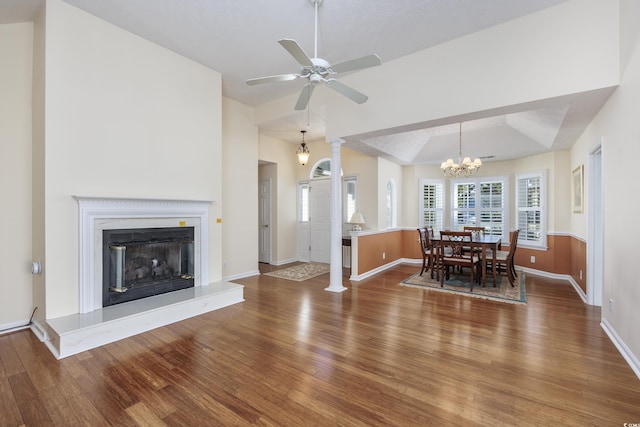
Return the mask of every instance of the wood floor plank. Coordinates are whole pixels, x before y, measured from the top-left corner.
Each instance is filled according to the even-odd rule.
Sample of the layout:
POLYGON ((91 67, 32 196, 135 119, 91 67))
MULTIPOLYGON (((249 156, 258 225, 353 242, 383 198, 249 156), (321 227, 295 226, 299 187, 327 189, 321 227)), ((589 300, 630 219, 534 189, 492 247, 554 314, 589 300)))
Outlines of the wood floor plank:
POLYGON ((53 425, 53 421, 45 406, 40 398, 36 389, 26 372, 22 372, 11 376, 8 379, 11 386, 12 392, 16 402, 18 402, 20 414, 26 425, 34 426, 49 425, 53 425))
POLYGON ((22 425, 24 421, 20 413, 18 402, 7 377, 0 377, 0 419, 2 420, 1 425, 16 426, 22 425))
POLYGON ((125 409, 126 413, 131 417, 138 426, 149 427, 161 427, 167 425, 149 409, 143 402, 139 402, 125 409))
MULTIPOLYGON (((534 426, 621 425, 640 421, 640 382, 600 326, 600 309, 585 305, 569 283, 527 274, 527 305, 514 305, 400 286, 399 282, 417 271, 414 265, 400 265, 358 283, 344 282, 348 289, 340 294, 326 292, 328 274, 300 283, 260 275, 236 281, 245 286, 245 302, 137 335, 57 362, 29 331, 18 331, 13 337, 0 336, 0 420, 11 420, 8 425, 185 425, 322 426, 505 425, 534 426)), ((262 271, 282 268, 260 264, 262 271)))
POLYGON ((26 371, 21 361, 17 351, 12 341, 12 335, 28 335, 26 334, 13 334, 0 335, 0 375, 3 377, 8 377, 26 371))

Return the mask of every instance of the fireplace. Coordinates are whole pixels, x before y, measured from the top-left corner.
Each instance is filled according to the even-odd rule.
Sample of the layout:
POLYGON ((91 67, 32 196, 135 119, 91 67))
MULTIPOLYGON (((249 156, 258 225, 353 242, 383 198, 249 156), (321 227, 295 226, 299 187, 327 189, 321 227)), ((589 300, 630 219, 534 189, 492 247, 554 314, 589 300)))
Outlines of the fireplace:
POLYGON ((59 359, 155 328, 203 314, 244 301, 243 286, 219 279, 209 282, 209 275, 211 271, 209 245, 210 237, 208 223, 212 201, 135 199, 74 196, 78 203, 78 313, 47 319, 43 326, 35 319, 33 329, 55 356, 59 359), (127 288, 113 291, 119 295, 109 297, 108 306, 103 306, 105 279, 109 288, 127 288), (139 293, 146 293, 150 288, 156 294, 152 296, 121 301, 139 293), (150 274, 141 274, 148 269, 150 274))
POLYGON ((102 237, 102 303, 103 307, 178 290, 193 287, 195 274, 194 264, 194 227, 167 227, 161 228, 112 229, 102 231, 102 237))
POLYGON ((79 206, 79 313, 87 313, 120 303, 191 287, 199 288, 208 284, 209 258, 208 243, 209 239, 208 216, 210 202, 200 201, 127 199, 85 197, 75 196, 79 206), (149 274, 141 274, 148 268, 149 274))

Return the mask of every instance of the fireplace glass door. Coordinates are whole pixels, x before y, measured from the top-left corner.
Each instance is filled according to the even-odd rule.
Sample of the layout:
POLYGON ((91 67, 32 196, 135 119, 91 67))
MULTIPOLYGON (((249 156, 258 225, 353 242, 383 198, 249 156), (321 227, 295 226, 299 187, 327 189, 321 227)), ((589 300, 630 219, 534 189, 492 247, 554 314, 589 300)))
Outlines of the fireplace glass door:
POLYGON ((175 228, 160 228, 103 230, 103 307, 182 289, 194 287, 194 227, 177 227, 175 228))

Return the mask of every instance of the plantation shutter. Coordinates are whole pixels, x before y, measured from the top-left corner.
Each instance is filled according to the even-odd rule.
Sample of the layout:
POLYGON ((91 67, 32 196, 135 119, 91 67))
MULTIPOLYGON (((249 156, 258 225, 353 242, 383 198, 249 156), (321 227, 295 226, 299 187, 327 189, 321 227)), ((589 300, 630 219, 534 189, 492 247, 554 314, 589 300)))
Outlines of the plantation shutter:
POLYGON ((543 189, 544 191, 542 175, 530 175, 518 177, 517 182, 517 225, 520 230, 519 241, 529 245, 540 246, 544 246, 546 237, 543 231, 543 189))
POLYGON ((423 180, 421 183, 421 227, 433 227, 434 231, 438 232, 442 230, 444 225, 444 187, 442 181, 429 181, 423 180))

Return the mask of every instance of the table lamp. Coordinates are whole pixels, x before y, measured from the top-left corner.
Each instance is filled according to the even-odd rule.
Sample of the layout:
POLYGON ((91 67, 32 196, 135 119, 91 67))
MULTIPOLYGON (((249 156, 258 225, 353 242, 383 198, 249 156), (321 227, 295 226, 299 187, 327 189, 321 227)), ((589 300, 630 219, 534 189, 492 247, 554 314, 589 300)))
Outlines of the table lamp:
POLYGON ((356 211, 352 215, 350 219, 349 223, 353 224, 352 229, 352 231, 361 231, 361 224, 365 224, 365 221, 362 214, 361 213, 356 211))

